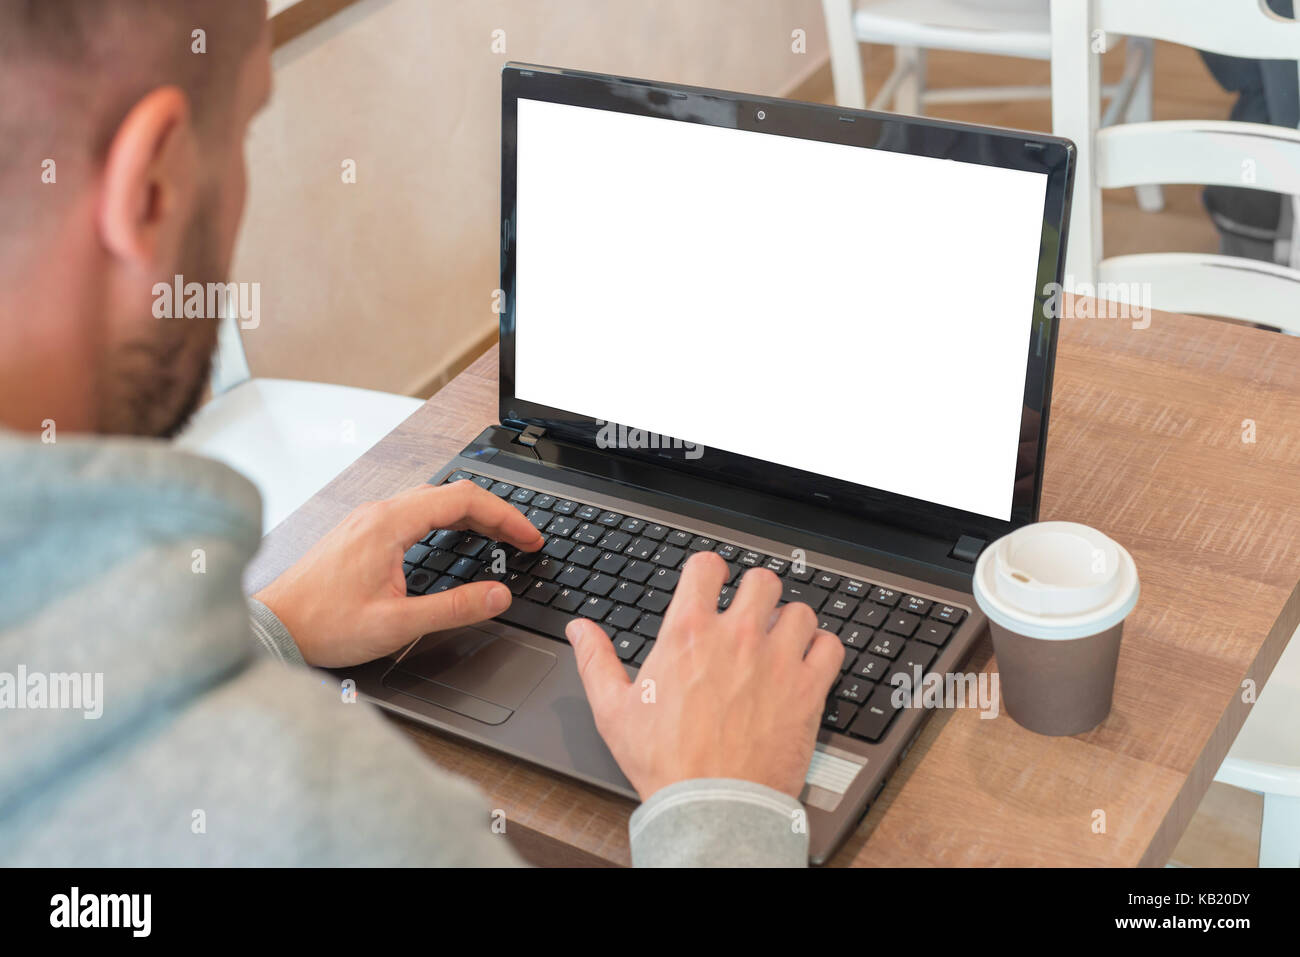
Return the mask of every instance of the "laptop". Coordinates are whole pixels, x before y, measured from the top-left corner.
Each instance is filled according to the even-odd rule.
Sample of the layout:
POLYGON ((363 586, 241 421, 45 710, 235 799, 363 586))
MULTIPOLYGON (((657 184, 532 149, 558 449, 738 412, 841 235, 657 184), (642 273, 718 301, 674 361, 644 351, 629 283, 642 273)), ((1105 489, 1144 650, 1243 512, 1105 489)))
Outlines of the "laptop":
POLYGON ((782 578, 785 600, 807 602, 847 649, 841 677, 831 691, 803 792, 814 864, 825 862, 859 823, 920 730, 929 710, 893 705, 893 675, 956 674, 985 624, 970 594, 974 563, 985 544, 1037 518, 1041 486, 1075 146, 1065 140, 1037 134, 512 63, 503 69, 499 419, 429 480, 435 484, 469 478, 517 508, 547 537, 545 549, 526 555, 470 532, 433 529, 404 556, 409 593, 433 593, 470 580, 501 579, 515 596, 508 612, 481 626, 428 635, 387 658, 336 672, 366 698, 397 715, 631 798, 636 796, 596 731, 563 628, 577 614, 599 621, 632 677, 651 652, 683 563, 697 550, 717 551, 732 569, 718 606, 725 608, 745 570, 764 566, 782 578))

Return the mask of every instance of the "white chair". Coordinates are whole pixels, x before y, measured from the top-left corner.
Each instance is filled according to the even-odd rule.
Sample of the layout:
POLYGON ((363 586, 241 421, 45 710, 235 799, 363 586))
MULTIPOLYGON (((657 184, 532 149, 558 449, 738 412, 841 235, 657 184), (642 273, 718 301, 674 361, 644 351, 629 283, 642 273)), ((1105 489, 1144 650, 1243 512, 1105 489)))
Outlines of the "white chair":
POLYGON ((212 379, 212 399, 200 409, 176 442, 179 447, 221 461, 250 478, 263 496, 263 533, 273 528, 423 404, 420 399, 330 384, 251 377, 235 317, 223 319, 212 379))
MULTIPOLYGON (((850 108, 867 108, 860 43, 870 43, 894 46, 895 66, 868 107, 921 115, 925 105, 1049 98, 1051 87, 1030 85, 944 89, 926 88, 925 50, 938 49, 1048 61, 1052 53, 1049 0, 871 0, 855 5, 854 0, 823 0, 836 102, 850 108)), ((1127 40, 1125 74, 1118 84, 1104 88, 1111 101, 1103 126, 1120 119, 1135 123, 1151 119, 1154 44, 1147 38, 1127 40)), ((1140 208, 1153 212, 1164 207, 1160 186, 1142 185, 1136 192, 1140 208)))
MULTIPOLYGON (((1113 298, 1125 294, 1121 283, 1147 283, 1151 308, 1234 317, 1300 332, 1300 270, 1234 257, 1193 253, 1131 255, 1102 260, 1101 189, 1155 183, 1245 185, 1294 195, 1300 192, 1300 132, 1267 125, 1212 121, 1148 122, 1101 128, 1099 121, 1099 66, 1091 44, 1100 31, 1160 39, 1226 55, 1266 59, 1295 59, 1300 53, 1300 23, 1277 18, 1258 0, 1056 0, 1053 6, 1052 72, 1054 132, 1077 142, 1079 156, 1066 268, 1076 290, 1113 298)), ((1259 859, 1261 866, 1300 866, 1300 639, 1293 635, 1215 778, 1265 795, 1259 859)), ((1292 257, 1300 244, 1290 243, 1292 257)))
POLYGON ((1136 290, 1151 308, 1240 319, 1269 325, 1300 335, 1300 269, 1295 269, 1300 243, 1287 242, 1292 267, 1230 256, 1195 253, 1139 254, 1102 259, 1101 189, 1173 183, 1251 187, 1291 195, 1300 194, 1300 132, 1270 125, 1208 120, 1144 122, 1105 126, 1099 114, 1100 68, 1093 46, 1097 37, 1115 33, 1159 39, 1226 55, 1263 59, 1295 59, 1300 53, 1300 22, 1278 18, 1259 0, 1056 0, 1052 9, 1052 108, 1054 133, 1072 139, 1080 148, 1067 254, 1067 286, 1073 290, 1131 303, 1136 290))

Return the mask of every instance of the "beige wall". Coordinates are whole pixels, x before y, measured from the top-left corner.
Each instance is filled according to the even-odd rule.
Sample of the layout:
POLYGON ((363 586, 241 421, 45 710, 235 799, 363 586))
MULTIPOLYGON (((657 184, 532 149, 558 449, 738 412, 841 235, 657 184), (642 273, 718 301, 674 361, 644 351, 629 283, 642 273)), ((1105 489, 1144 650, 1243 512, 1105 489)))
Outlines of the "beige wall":
POLYGON ((233 278, 262 283, 262 326, 243 335, 254 374, 333 382, 415 394, 435 380, 448 364, 496 328, 490 298, 498 283, 499 70, 507 59, 769 94, 787 92, 825 61, 826 44, 819 0, 363 0, 276 52, 276 96, 250 134, 250 198, 233 278), (344 159, 356 160, 358 183, 345 186, 340 175, 344 159), (792 53, 791 33, 798 27, 807 33, 807 54, 792 53), (492 53, 492 32, 505 30, 506 55, 492 53))

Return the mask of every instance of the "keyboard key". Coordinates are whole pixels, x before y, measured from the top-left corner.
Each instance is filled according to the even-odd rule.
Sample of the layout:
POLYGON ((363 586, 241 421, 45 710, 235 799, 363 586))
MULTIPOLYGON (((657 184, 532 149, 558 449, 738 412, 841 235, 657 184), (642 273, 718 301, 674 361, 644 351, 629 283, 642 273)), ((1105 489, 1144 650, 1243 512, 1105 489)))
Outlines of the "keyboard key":
POLYGON ((549 510, 554 507, 556 500, 554 496, 547 494, 539 494, 533 499, 531 504, 538 509, 549 510))
POLYGON ((635 657, 633 663, 638 666, 642 665, 652 650, 655 644, 654 640, 647 639, 635 657))
POLYGON ((634 628, 634 632, 645 637, 652 638, 657 638, 663 620, 661 616, 653 614, 644 614, 634 628))
POLYGON ((497 482, 491 486, 490 491, 495 495, 502 498, 508 498, 515 490, 515 486, 504 482, 497 482))
POLYGON ((656 542, 661 541, 669 533, 670 529, 665 526, 657 524, 648 524, 644 529, 642 533, 643 536, 656 542))
POLYGON ((627 518, 621 523, 619 527, 621 531, 635 535, 640 535, 646 524, 643 520, 635 518, 627 518))
POLYGON ((642 613, 636 609, 620 604, 603 620, 605 624, 617 630, 626 630, 632 628, 642 613))
POLYGON ((932 646, 916 641, 908 641, 904 645, 892 668, 886 681, 892 684, 897 674, 905 674, 914 689, 917 684, 917 673, 915 669, 919 668, 922 678, 931 665, 937 654, 937 650, 932 646))
POLYGON ((805 564, 800 563, 796 564, 792 564, 788 577, 793 580, 802 583, 810 583, 816 573, 814 569, 810 568, 805 564))
POLYGON ((889 673, 892 665, 888 659, 868 653, 863 653, 858 656, 853 669, 853 675, 871 681, 880 681, 885 675, 889 673))
POLYGON ((734 596, 736 589, 730 585, 725 585, 720 592, 717 608, 719 612, 724 611, 730 604, 734 596))
POLYGON ((736 559, 741 565, 752 568, 762 565, 766 557, 759 553, 752 551, 745 551, 736 559))
POLYGON ((855 623, 849 623, 842 627, 839 634, 840 640, 846 647, 859 650, 867 649, 874 640, 876 634, 875 630, 855 623))
POLYGON ((464 480, 472 480, 476 478, 472 473, 463 470, 457 470, 447 477, 445 481, 448 484, 464 480))
POLYGON ((887 658, 893 659, 898 655, 904 643, 904 639, 897 635, 892 635, 879 631, 868 649, 871 653, 887 658))
POLYGON ((789 568, 790 562, 787 560, 775 557, 769 557, 766 561, 763 566, 779 576, 784 575, 789 568))
POLYGON ((466 535, 454 549, 457 554, 470 557, 477 557, 486 547, 489 543, 487 539, 476 535, 466 535))
POLYGON ((920 640, 936 646, 942 646, 950 636, 952 631, 952 626, 936 620, 930 619, 922 622, 919 629, 916 633, 915 637, 920 640))
POLYGON ((637 602, 645 590, 643 586, 627 581, 620 581, 608 596, 621 603, 631 605, 637 602))
POLYGON ((646 643, 646 638, 627 631, 621 631, 615 638, 613 642, 614 649, 620 659, 626 662, 634 659, 646 643))
POLYGON ((407 579, 407 589, 408 593, 417 595, 424 594, 426 589, 434 582, 437 576, 433 573, 424 569, 415 569, 407 579))
POLYGON ((454 553, 442 551, 431 551, 421 564, 421 567, 441 573, 446 571, 458 558, 454 553))
POLYGON ((917 616, 899 611, 895 611, 888 616, 884 629, 909 638, 916 630, 920 620, 917 616))
POLYGON ((559 587, 552 582, 534 581, 523 593, 524 598, 543 604, 547 604, 559 593, 559 587))
POLYGON ((537 494, 533 491, 525 488, 517 488, 510 496, 511 501, 520 504, 527 504, 531 502, 537 494))
POLYGON ((872 628, 877 628, 882 626, 889 616, 889 609, 869 602, 864 602, 852 616, 852 620, 857 623, 872 628))
POLYGON ((842 679, 837 686, 834 693, 835 698, 857 704, 865 703, 875 689, 875 685, 862 679, 850 675, 842 679))
POLYGON ((475 476, 470 480, 484 489, 491 489, 495 482, 495 480, 485 476, 475 476))
POLYGON ((519 597, 531 585, 534 580, 529 576, 519 572, 511 571, 507 571, 504 582, 514 596, 519 597))
POLYGON ((448 575, 443 575, 431 586, 427 589, 426 594, 434 594, 442 592, 458 586, 465 583, 461 580, 448 575))
POLYGON ((822 607, 822 613, 843 619, 848 619, 857 608, 858 602, 842 594, 831 595, 822 607))
POLYGON ((831 591, 835 590, 839 582, 839 576, 834 575, 826 572, 817 572, 814 576, 812 583, 817 587, 831 591))
POLYGON ((456 578, 467 581, 475 576, 481 569, 482 563, 474 559, 466 557, 462 557, 451 565, 447 570, 447 574, 456 578))
POLYGON ((521 572, 527 571, 544 555, 540 552, 529 552, 516 549, 507 555, 507 570, 521 572))
POLYGON ((457 530, 443 530, 435 532, 427 541, 429 545, 435 549, 450 550, 463 539, 464 533, 457 530))
POLYGON ((675 568, 681 563, 685 556, 685 551, 680 548, 664 545, 656 552, 651 559, 655 564, 671 568, 675 568))
POLYGON ((801 601, 807 604, 815 610, 820 610, 829 595, 825 590, 790 579, 786 579, 783 583, 782 601, 789 602, 801 601))
POLYGON ((819 617, 818 628, 833 635, 838 636, 840 630, 845 624, 843 621, 823 614, 819 617))
POLYGON ((613 603, 608 599, 592 595, 587 598, 579 609, 579 614, 600 622, 613 609, 613 603))
POLYGON ((849 672, 854 666, 858 657, 858 652, 846 648, 843 660, 840 668, 842 674, 849 672))
POLYGON ((614 552, 622 552, 632 540, 632 536, 624 532, 616 531, 607 531, 605 535, 598 541, 598 547, 605 551, 614 552))
POLYGON ((644 583, 656 569, 649 561, 633 560, 621 570, 620 577, 628 581, 639 584, 644 583))
POLYGON ((721 544, 716 547, 715 551, 727 562, 732 562, 737 559, 741 551, 738 546, 727 544, 721 544))
POLYGON ((554 580, 565 567, 561 562, 553 558, 545 557, 533 564, 527 573, 536 578, 547 581, 554 580))
POLYGON ((553 538, 548 543, 541 551, 545 555, 563 561, 573 549, 574 545, 572 542, 562 538, 553 538))
POLYGON ((676 530, 670 531, 663 541, 667 545, 685 549, 690 543, 693 537, 688 533, 683 531, 676 530))
POLYGON ((931 608, 932 602, 918 597, 908 595, 904 595, 897 607, 901 611, 921 616, 925 616, 931 608))
POLYGON ((416 565, 420 564, 429 554, 432 550, 429 546, 421 543, 417 543, 407 550, 404 556, 404 561, 416 565))
POLYGON ((558 584, 572 588, 581 588, 591 574, 588 569, 575 565, 569 564, 554 579, 558 584))
POLYGON ((656 542, 644 537, 639 537, 631 542, 625 550, 625 554, 632 558, 642 560, 649 559, 655 552, 658 546, 656 542))
POLYGON ((544 529, 554 520, 554 515, 550 512, 539 508, 533 508, 527 513, 526 517, 539 531, 544 529))
POLYGON ((607 530, 600 525, 590 522, 583 522, 573 531, 570 537, 574 540, 586 544, 595 544, 603 538, 607 530))
POLYGON ((614 587, 618 582, 613 576, 597 573, 591 576, 581 587, 590 594, 605 597, 614 587))
POLYGON ((886 685, 873 686, 875 690, 849 728, 850 735, 872 741, 880 741, 897 711, 890 700, 894 689, 886 685))
POLYGON ((680 578, 680 572, 666 567, 660 567, 655 569, 648 582, 650 586, 666 591, 673 591, 680 578))
POLYGON ((656 614, 661 614, 668 606, 672 597, 672 593, 653 588, 646 591, 637 604, 637 608, 656 614))
POLYGON ((572 517, 560 516, 556 516, 546 528, 546 534, 564 537, 568 537, 580 524, 578 520, 572 517))
POLYGON ((717 543, 715 540, 701 536, 697 536, 690 542, 689 551, 710 551, 717 547, 717 543))
POLYGON ((827 704, 822 723, 824 727, 842 731, 847 729, 857 714, 858 706, 842 699, 831 699, 827 704))
POLYGON ((593 506, 583 505, 578 508, 575 513, 576 517, 585 522, 595 522, 601 514, 601 510, 593 506))
POLYGON ((501 621, 554 638, 565 640, 565 628, 573 616, 558 609, 529 601, 518 601, 513 603, 496 618, 501 621))
POLYGON ((575 612, 585 601, 587 596, 575 588, 561 588, 551 604, 553 607, 566 612, 575 612))
POLYGON ((620 569, 628 562, 628 559, 614 551, 604 551, 593 567, 596 571, 608 574, 617 574, 620 569))
POLYGON ((882 586, 878 586, 872 590, 870 597, 870 601, 892 608, 898 601, 901 596, 899 592, 882 586))
POLYGON ((966 612, 962 609, 946 605, 937 605, 930 610, 930 617, 934 618, 951 625, 955 627, 964 619, 966 612))
POLYGON ((567 559, 569 564, 589 568, 600 558, 602 553, 600 549, 586 544, 578 546, 571 551, 567 559))
POLYGON ((568 500, 562 500, 557 502, 553 506, 553 510, 558 514, 564 516, 570 516, 579 508, 578 503, 568 500))
POLYGON ((621 514, 610 511, 605 511, 598 518, 598 524, 608 527, 617 527, 624 517, 621 514))
POLYGON ((865 597, 872 586, 866 582, 850 578, 844 578, 839 585, 839 590, 843 593, 855 598, 861 599, 865 597))

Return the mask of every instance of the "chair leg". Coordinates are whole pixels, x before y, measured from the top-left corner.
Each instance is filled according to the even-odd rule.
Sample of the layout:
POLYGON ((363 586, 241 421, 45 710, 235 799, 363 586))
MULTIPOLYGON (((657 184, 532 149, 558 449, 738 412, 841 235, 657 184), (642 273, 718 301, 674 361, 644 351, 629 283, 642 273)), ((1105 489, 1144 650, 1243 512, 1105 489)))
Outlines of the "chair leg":
POLYGON ((894 100, 894 110, 902 114, 921 115, 923 111, 922 98, 925 86, 925 49, 913 46, 895 46, 896 68, 906 69, 896 89, 894 100))
MULTIPOLYGON (((1143 62, 1139 72, 1128 104, 1123 116, 1124 122, 1150 122, 1153 117, 1153 93, 1154 43, 1151 39, 1130 37, 1125 39, 1126 57, 1130 60, 1141 58, 1143 62)), ((1135 187, 1138 204, 1143 211, 1154 212, 1163 210, 1163 192, 1161 186, 1156 184, 1146 184, 1135 187)))
POLYGON ((1300 867, 1300 797, 1275 794, 1265 792, 1259 855, 1259 867, 1282 867, 1293 868, 1300 867))

